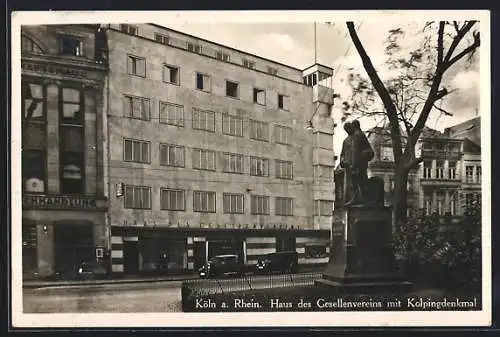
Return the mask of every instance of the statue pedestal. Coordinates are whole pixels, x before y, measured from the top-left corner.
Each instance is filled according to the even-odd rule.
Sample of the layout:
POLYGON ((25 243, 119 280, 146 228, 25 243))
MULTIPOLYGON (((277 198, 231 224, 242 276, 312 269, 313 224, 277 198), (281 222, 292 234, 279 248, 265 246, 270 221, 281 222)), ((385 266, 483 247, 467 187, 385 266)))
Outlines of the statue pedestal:
POLYGON ((381 205, 374 206, 354 205, 335 210, 332 227, 332 245, 329 263, 323 273, 323 277, 315 282, 316 286, 324 288, 329 291, 337 293, 363 294, 374 293, 396 294, 409 292, 411 288, 411 283, 404 280, 397 270, 392 243, 392 208, 381 205))

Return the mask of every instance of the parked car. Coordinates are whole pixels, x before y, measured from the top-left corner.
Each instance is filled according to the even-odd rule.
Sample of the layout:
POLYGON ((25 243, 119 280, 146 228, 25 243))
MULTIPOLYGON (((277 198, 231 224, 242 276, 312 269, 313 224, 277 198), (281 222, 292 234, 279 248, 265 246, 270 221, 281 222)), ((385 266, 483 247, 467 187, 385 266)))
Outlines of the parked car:
POLYGON ((256 265, 256 273, 261 274, 269 274, 277 272, 284 273, 293 273, 297 272, 298 268, 298 253, 295 251, 288 251, 286 252, 281 252, 271 253, 266 255, 264 259, 258 261, 256 265))
POLYGON ((92 265, 91 263, 83 262, 79 265, 79 267, 77 271, 77 279, 80 280, 104 279, 108 278, 108 274, 105 267, 101 265, 92 265))
POLYGON ((227 255, 221 255, 215 256, 209 259, 209 261, 198 270, 200 277, 208 278, 212 277, 223 276, 240 276, 244 274, 245 270, 245 266, 239 259, 238 255, 229 254, 227 255))

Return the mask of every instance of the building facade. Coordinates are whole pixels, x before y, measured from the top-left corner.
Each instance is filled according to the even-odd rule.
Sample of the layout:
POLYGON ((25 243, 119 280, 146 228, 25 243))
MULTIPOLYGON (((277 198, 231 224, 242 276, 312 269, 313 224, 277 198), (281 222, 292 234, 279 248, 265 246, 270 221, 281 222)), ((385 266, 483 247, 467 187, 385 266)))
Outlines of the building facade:
POLYGON ((333 90, 322 84, 332 76, 332 69, 316 64, 304 71, 153 24, 129 25, 112 24, 104 27, 109 47, 109 73, 104 90, 106 138, 104 146, 107 160, 105 175, 108 183, 110 237, 112 272, 118 274, 132 274, 196 269, 213 255, 236 252, 244 263, 251 264, 264 255, 276 251, 296 250, 300 255, 300 263, 327 263, 333 201, 333 121, 330 117, 333 103, 333 90), (314 131, 306 130, 305 125, 312 115, 314 131))
MULTIPOLYGON (((463 212, 465 204, 469 204, 475 199, 480 199, 481 185, 481 145, 470 139, 480 140, 479 118, 475 118, 447 129, 443 132, 426 128, 422 132, 417 151, 423 159, 418 168, 410 172, 407 186, 408 190, 408 215, 414 214, 415 210, 423 210, 426 215, 436 214, 451 217, 451 221, 456 221, 463 212)), ((370 140, 374 148, 376 155, 369 168, 371 176, 378 176, 383 178, 385 183, 386 203, 392 206, 394 191, 394 161, 391 142, 388 131, 381 128, 370 130, 370 140)))
POLYGON ((22 105, 22 191, 23 274, 25 278, 51 275, 58 271, 64 277, 73 277, 81 261, 103 263, 107 242, 105 215, 107 210, 107 201, 104 195, 103 156, 102 144, 104 137, 102 121, 102 90, 107 69, 106 60, 102 57, 101 32, 96 25, 52 25, 48 26, 23 26, 21 31, 22 105))

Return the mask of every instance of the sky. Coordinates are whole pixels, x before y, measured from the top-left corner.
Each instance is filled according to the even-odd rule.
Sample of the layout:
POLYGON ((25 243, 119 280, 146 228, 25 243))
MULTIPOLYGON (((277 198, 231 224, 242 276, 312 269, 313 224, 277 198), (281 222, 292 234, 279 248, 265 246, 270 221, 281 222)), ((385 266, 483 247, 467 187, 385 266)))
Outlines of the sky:
MULTIPOLYGON (((307 68, 315 62, 314 43, 314 22, 267 22, 249 23, 219 22, 207 23, 187 22, 171 24, 158 23, 167 27, 283 63, 301 69, 307 68)), ((337 101, 349 95, 350 91, 345 81, 349 69, 353 69, 361 74, 366 75, 359 56, 351 41, 344 21, 332 21, 329 25, 323 22, 316 23, 316 54, 317 62, 334 68, 333 88, 341 96, 337 101)), ((427 126, 441 131, 445 128, 476 116, 479 106, 479 56, 469 67, 465 67, 465 62, 455 64, 447 73, 446 83, 449 87, 453 87, 456 91, 448 96, 442 107, 453 113, 451 117, 436 113, 429 117, 427 126)), ((368 20, 355 21, 360 39, 383 80, 389 75, 384 69, 383 63, 386 59, 384 52, 384 44, 389 30, 395 27, 402 27, 406 32, 402 45, 410 51, 415 46, 414 42, 422 37, 417 33, 423 26, 424 22, 389 20, 368 20)), ((377 123, 372 119, 361 119, 362 129, 367 130, 377 123)), ((345 135, 341 132, 337 132, 335 144, 340 145, 345 135)), ((334 110, 334 118, 338 121, 341 114, 339 105, 334 110)))

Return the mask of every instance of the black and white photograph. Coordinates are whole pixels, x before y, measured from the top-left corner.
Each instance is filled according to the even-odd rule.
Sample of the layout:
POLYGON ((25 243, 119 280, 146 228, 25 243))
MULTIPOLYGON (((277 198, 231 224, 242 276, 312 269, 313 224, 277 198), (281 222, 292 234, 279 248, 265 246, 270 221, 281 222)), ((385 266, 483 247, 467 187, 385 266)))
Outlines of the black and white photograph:
POLYGON ((12 221, 10 230, 12 318, 14 327, 104 327, 413 326, 466 326, 491 324, 490 20, 489 11, 337 11, 49 12, 12 12, 12 98, 11 123, 12 221))

